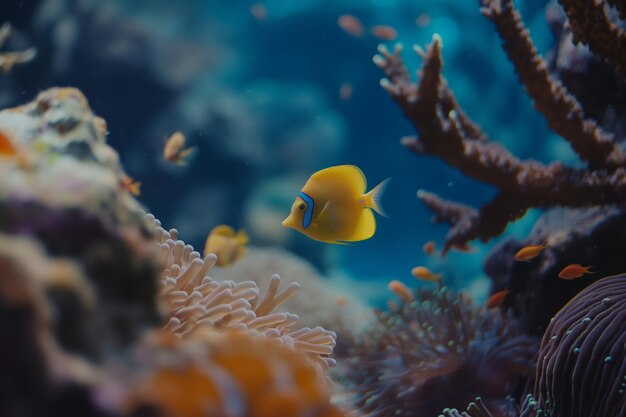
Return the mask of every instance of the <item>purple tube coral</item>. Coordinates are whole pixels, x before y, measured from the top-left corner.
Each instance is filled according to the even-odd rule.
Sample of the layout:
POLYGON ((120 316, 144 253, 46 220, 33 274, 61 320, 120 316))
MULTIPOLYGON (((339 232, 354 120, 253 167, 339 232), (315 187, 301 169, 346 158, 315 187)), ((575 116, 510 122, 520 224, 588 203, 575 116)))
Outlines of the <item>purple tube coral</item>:
POLYGON ((385 313, 379 313, 379 328, 373 331, 353 349, 353 357, 348 377, 357 393, 357 405, 366 416, 423 417, 437 416, 446 407, 464 408, 479 395, 487 406, 496 409, 506 406, 505 396, 513 393, 519 380, 527 374, 531 368, 536 347, 535 341, 519 332, 515 323, 495 310, 474 307, 467 297, 442 287, 434 291, 420 291, 416 293, 416 301, 406 303, 385 313))
POLYGON ((542 340, 535 378, 534 396, 550 417, 602 417, 626 415, 626 275, 622 274, 599 280, 585 289, 568 303, 553 319, 542 340))

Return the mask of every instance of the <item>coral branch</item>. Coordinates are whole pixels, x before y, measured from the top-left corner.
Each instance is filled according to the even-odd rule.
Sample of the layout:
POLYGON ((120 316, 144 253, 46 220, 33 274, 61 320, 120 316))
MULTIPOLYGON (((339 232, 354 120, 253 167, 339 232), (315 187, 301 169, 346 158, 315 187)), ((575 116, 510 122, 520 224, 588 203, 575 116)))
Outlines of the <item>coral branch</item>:
MULTIPOLYGON (((617 164, 623 156, 612 143, 607 143, 585 133, 592 122, 580 118, 572 123, 572 136, 583 139, 578 141, 589 155, 588 160, 598 160, 597 165, 614 168, 610 173, 599 171, 570 168, 559 163, 545 165, 535 161, 521 161, 497 143, 490 142, 485 134, 462 111, 442 75, 441 40, 436 34, 426 51, 416 48, 417 53, 424 59, 418 86, 412 82, 400 56, 401 48, 396 47, 392 53, 382 46, 374 61, 388 77, 380 82, 399 105, 418 133, 420 137, 403 137, 402 144, 417 154, 437 156, 466 175, 495 187, 499 190, 495 198, 478 210, 460 204, 442 200, 434 194, 421 191, 417 195, 435 214, 434 220, 448 223, 452 226, 446 238, 444 253, 452 246, 462 246, 471 240, 479 238, 485 241, 501 233, 509 222, 519 218, 531 207, 550 207, 560 205, 578 207, 621 202, 626 198, 626 179, 623 160, 617 164), (601 157, 611 162, 600 162, 601 157)), ((550 85, 550 79, 543 80, 550 85)))
MULTIPOLYGON (((615 68, 622 76, 626 76, 626 34, 608 18, 605 8, 606 2, 602 0, 585 1, 569 0, 559 0, 568 17, 575 43, 582 43, 588 46, 593 53, 603 58, 615 68)), ((612 1, 611 4, 619 4, 618 8, 623 16, 624 1, 612 1)))
POLYGON ((622 150, 615 146, 612 135, 605 132, 591 119, 585 119, 582 108, 575 98, 568 92, 561 82, 550 75, 547 64, 538 53, 529 36, 529 32, 524 26, 519 13, 514 7, 511 0, 483 0, 481 11, 487 18, 493 21, 502 40, 503 47, 509 59, 513 63, 520 81, 531 98, 536 109, 545 116, 550 128, 567 140, 582 160, 587 161, 591 169, 605 168, 612 171, 625 164, 626 156, 622 150))

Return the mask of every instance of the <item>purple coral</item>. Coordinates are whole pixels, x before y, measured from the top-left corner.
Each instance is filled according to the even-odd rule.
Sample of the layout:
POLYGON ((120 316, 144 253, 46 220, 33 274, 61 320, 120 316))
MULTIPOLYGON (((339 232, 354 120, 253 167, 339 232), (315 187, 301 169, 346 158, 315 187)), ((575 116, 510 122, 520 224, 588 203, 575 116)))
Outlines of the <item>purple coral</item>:
POLYGON ((534 395, 538 402, 551 417, 602 417, 626 415, 626 275, 622 274, 602 279, 589 286, 569 302, 553 319, 542 340, 535 378, 534 395))
POLYGON ((434 291, 420 291, 416 293, 416 301, 404 304, 385 313, 379 313, 379 328, 373 331, 353 349, 351 367, 348 378, 357 393, 356 404, 366 416, 423 417, 437 416, 445 407, 464 407, 479 394, 488 406, 499 408, 505 405, 505 397, 513 392, 518 382, 531 368, 536 347, 534 341, 519 332, 515 323, 497 311, 474 307, 468 298, 442 287, 434 291))

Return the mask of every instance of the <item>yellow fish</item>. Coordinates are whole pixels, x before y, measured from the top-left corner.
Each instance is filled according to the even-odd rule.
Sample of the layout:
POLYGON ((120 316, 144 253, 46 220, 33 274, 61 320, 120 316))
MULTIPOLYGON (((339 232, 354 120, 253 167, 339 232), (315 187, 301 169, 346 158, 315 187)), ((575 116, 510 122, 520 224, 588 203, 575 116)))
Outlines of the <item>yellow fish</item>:
POLYGON ((385 180, 370 191, 366 193, 366 178, 358 167, 351 165, 342 165, 323 169, 313 174, 302 188, 292 206, 290 214, 282 223, 283 226, 295 229, 313 239, 328 243, 339 244, 367 239, 374 235, 376 228, 375 218, 372 209, 381 215, 386 216, 380 205, 380 199, 389 180, 385 180))
POLYGON ((220 225, 212 229, 206 241, 204 251, 204 256, 210 253, 214 253, 217 257, 216 265, 222 267, 230 265, 239 259, 246 251, 245 245, 249 242, 249 238, 246 232, 241 229, 237 234, 232 227, 225 225, 220 225))

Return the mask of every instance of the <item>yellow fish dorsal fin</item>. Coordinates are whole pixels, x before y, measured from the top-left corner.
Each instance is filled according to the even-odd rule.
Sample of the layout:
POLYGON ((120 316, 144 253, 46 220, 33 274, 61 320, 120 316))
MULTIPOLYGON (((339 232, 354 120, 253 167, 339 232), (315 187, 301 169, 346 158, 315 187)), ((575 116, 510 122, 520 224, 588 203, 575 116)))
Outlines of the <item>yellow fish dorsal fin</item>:
POLYGON ((219 225, 214 228, 211 232, 211 234, 229 237, 233 237, 236 235, 235 231, 231 226, 225 225, 219 225))
POLYGON ((385 190, 391 178, 387 178, 375 187, 365 195, 366 200, 365 201, 367 207, 371 208, 379 214, 385 217, 389 217, 388 216, 385 211, 382 207, 380 201, 385 190))
POLYGON ((366 208, 361 210, 359 221, 355 229, 345 241, 358 241, 368 239, 373 236, 376 230, 376 224, 374 215, 372 211, 366 208))
POLYGON ((327 168, 319 171, 312 175, 311 178, 324 184, 328 184, 339 183, 347 186, 357 194, 364 194, 366 190, 367 184, 365 176, 359 168, 353 165, 341 165, 327 168))

